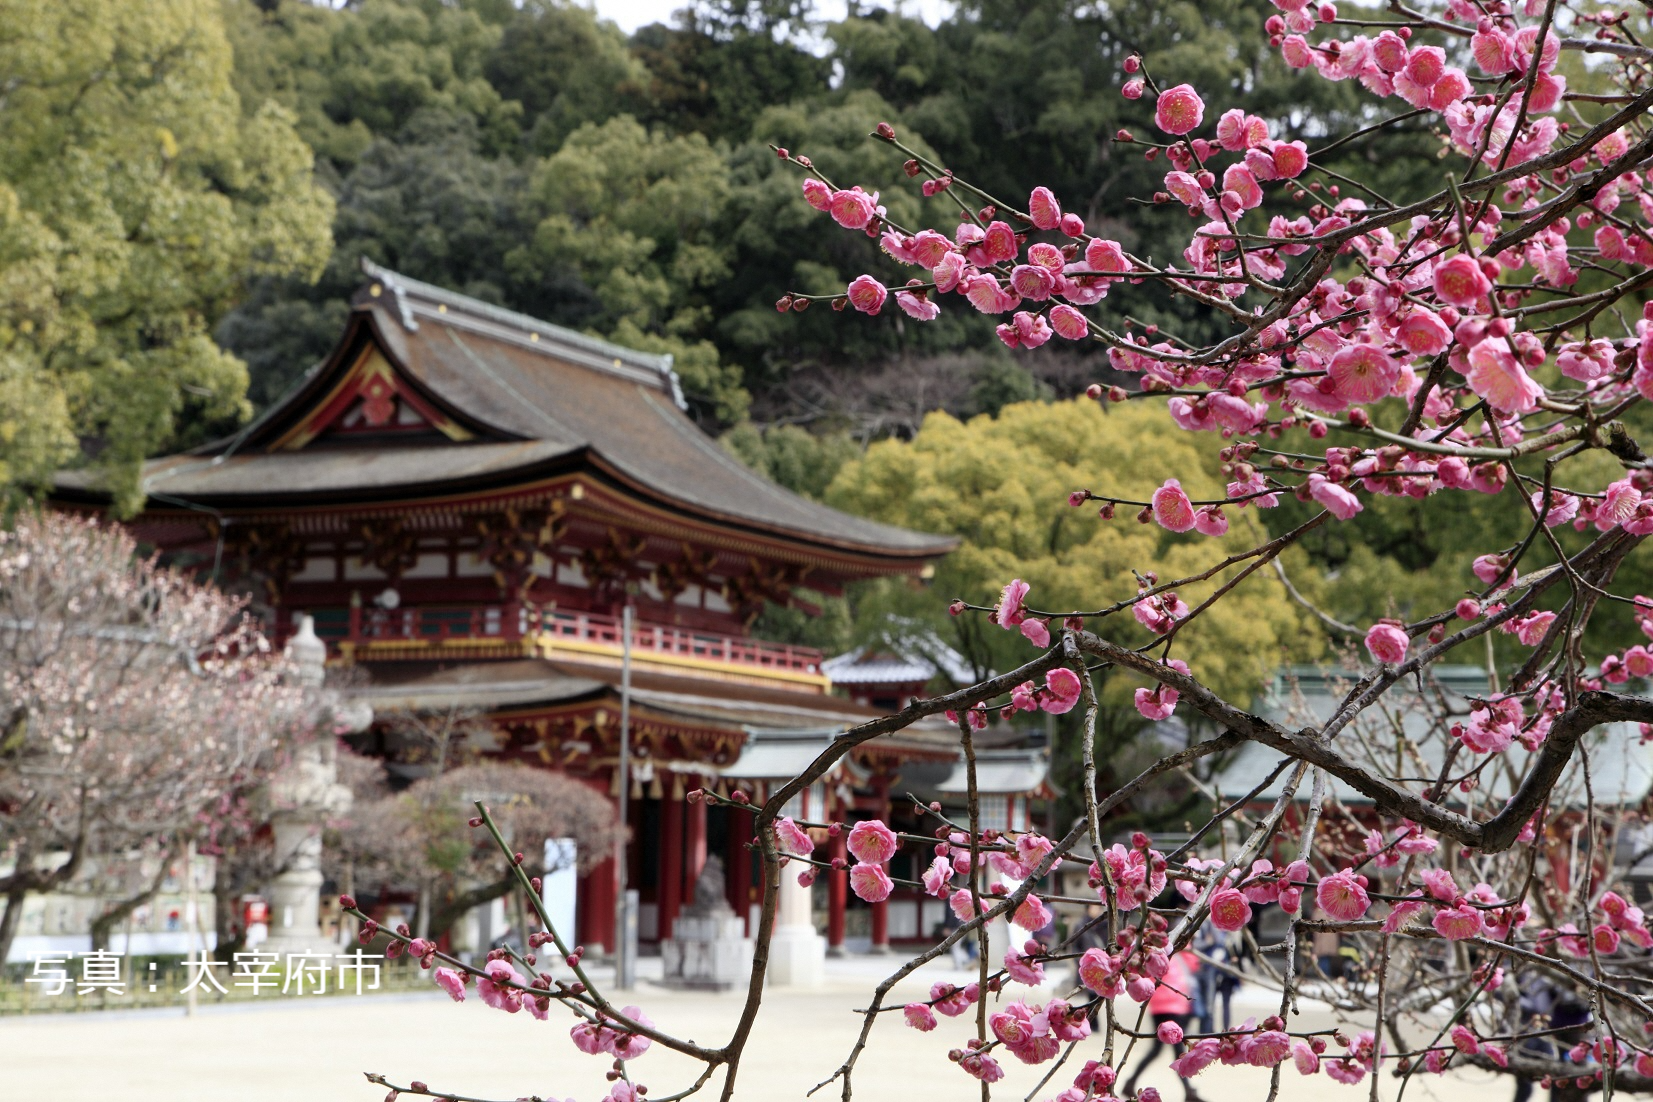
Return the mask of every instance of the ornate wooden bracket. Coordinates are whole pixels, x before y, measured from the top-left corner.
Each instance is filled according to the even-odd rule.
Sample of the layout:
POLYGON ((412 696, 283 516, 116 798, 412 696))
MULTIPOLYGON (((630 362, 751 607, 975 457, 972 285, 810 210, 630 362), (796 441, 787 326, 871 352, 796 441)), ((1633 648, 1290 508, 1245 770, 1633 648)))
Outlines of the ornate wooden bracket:
POLYGON ((634 574, 634 565, 647 544, 644 536, 626 535, 611 527, 606 542, 598 547, 587 549, 581 553, 582 568, 598 602, 610 602, 623 599, 627 582, 634 574))
POLYGON ((654 572, 653 581, 667 604, 673 603, 691 584, 707 585, 718 555, 713 551, 698 549, 687 542, 681 544, 682 553, 679 559, 661 564, 654 572))
POLYGON ((554 559, 556 546, 567 528, 563 501, 559 499, 546 506, 523 509, 511 508, 477 516, 474 520, 474 528, 481 541, 479 556, 494 568, 494 579, 503 597, 523 599, 532 581, 532 569, 535 555, 541 552, 554 559))
POLYGON ((394 516, 361 521, 358 532, 365 544, 360 556, 363 562, 380 570, 393 582, 399 581, 402 576, 417 560, 419 533, 407 525, 403 518, 394 516))
POLYGON ((729 578, 724 587, 724 594, 730 604, 749 626, 761 612, 765 602, 771 602, 786 608, 793 603, 793 589, 804 581, 811 568, 785 564, 771 564, 752 557, 746 574, 729 578))
POLYGON ((304 567, 307 548, 306 541, 286 521, 222 525, 215 519, 209 523, 209 532, 216 538, 222 533, 225 552, 243 578, 259 580, 265 589, 266 600, 273 606, 280 606, 285 589, 292 576, 304 567))

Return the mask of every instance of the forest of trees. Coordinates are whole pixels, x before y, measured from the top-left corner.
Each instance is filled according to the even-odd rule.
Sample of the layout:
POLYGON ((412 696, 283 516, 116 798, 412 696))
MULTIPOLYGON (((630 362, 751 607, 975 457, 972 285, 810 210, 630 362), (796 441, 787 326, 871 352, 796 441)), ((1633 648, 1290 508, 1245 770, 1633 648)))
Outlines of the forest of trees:
MULTIPOLYGON (((840 23, 809 24, 803 0, 732 0, 688 6, 672 26, 648 25, 631 36, 562 0, 365 0, 333 10, 296 0, 226 0, 224 15, 243 103, 279 102, 316 155, 317 177, 336 202, 333 253, 322 275, 261 276, 214 330, 220 343, 249 364, 253 404, 273 401, 334 339, 363 255, 417 278, 629 344, 674 352, 697 416, 716 432, 746 418, 868 438, 912 434, 927 411, 993 412, 1010 401, 1077 393, 1098 369, 1078 356, 1018 363, 996 342, 986 318, 956 315, 922 328, 886 319, 778 316, 772 305, 785 288, 833 291, 876 262, 876 242, 846 241, 813 215, 770 144, 802 149, 841 178, 887 182, 891 216, 916 215, 919 200, 888 151, 865 140, 882 119, 988 188, 1015 188, 1015 165, 1039 162, 1088 222, 1147 254, 1170 254, 1187 215, 1130 201, 1155 191, 1157 166, 1112 139, 1121 127, 1141 126, 1148 110, 1119 96, 1120 62, 1132 50, 1212 87, 1233 86, 1241 105, 1311 137, 1356 126, 1354 92, 1294 73, 1268 52, 1262 9, 1233 0, 1101 8, 1065 0, 966 3, 936 28, 868 5, 840 23)), ((1181 307, 1144 293, 1129 308, 1146 325, 1181 307)), ((1366 151, 1355 173, 1375 184, 1396 160, 1366 151)))
MULTIPOLYGON (((871 239, 845 234, 810 208, 772 145, 806 153, 833 178, 880 187, 892 219, 917 226, 939 218, 889 148, 867 137, 881 120, 985 190, 1021 204, 1029 163, 1087 226, 1146 258, 1177 258, 1190 228, 1181 203, 1152 203, 1166 168, 1118 132, 1152 133, 1152 105, 1120 95, 1129 53, 1267 119, 1279 138, 1304 140, 1317 154, 1308 187, 1409 195, 1435 182, 1441 140, 1423 115, 1343 146, 1337 140, 1379 119, 1358 88, 1289 69, 1267 42, 1267 6, 1235 0, 1101 6, 1070 0, 966 0, 935 26, 865 4, 839 22, 813 21, 808 0, 703 0, 630 36, 569 0, 357 0, 336 6, 293 0, 99 0, 74 6, 7 0, 32 35, 0 41, 0 68, 13 75, 0 132, 0 477, 16 501, 64 464, 95 462, 108 469, 127 509, 138 504, 138 462, 233 430, 283 394, 337 338, 364 256, 416 278, 642 349, 673 352, 696 419, 750 465, 795 490, 852 511, 965 538, 931 592, 831 602, 820 619, 774 608, 758 631, 835 650, 867 636, 892 606, 932 621, 985 668, 1012 659, 1005 640, 956 637, 943 608, 953 595, 979 601, 1011 574, 1078 594, 1092 574, 1175 552, 1170 533, 1096 534, 1094 516, 1049 523, 1059 473, 1127 462, 1157 470, 1177 435, 1073 406, 1087 384, 1118 382, 1094 349, 1011 353, 993 334, 994 317, 955 309, 920 327, 898 313, 776 313, 783 292, 838 294, 861 271, 896 272, 871 239), (1038 442, 1075 428, 1094 445, 1082 456, 1041 454, 1038 442), (1020 512, 1045 518, 1031 534, 1009 521, 1020 512)), ((1333 618, 1360 625, 1461 590, 1474 579, 1436 565, 1486 536, 1476 507, 1424 524, 1422 502, 1390 497, 1343 529, 1318 532, 1286 566, 1333 618)), ((1118 287, 1107 303, 1119 326, 1163 324, 1198 340, 1213 321, 1153 284, 1118 287)), ((1279 646, 1251 651, 1263 664, 1317 654, 1337 630, 1284 610, 1265 619, 1279 646)), ((1594 75, 1566 55, 1572 88, 1589 89, 1594 75)), ((1290 507, 1246 520, 1260 527, 1293 523, 1290 507)))

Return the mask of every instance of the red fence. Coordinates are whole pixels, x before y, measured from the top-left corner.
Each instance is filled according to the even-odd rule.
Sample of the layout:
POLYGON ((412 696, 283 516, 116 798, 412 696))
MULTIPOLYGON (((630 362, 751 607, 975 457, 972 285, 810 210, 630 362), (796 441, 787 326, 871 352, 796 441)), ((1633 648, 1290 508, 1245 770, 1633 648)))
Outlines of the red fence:
MULTIPOLYGON (((314 611, 316 633, 332 647, 345 642, 356 646, 400 642, 415 642, 435 645, 457 640, 517 641, 542 635, 554 640, 589 643, 621 649, 624 643, 620 618, 592 613, 556 610, 534 610, 518 605, 432 606, 391 609, 357 607, 314 611)), ((816 649, 650 623, 634 621, 631 642, 634 652, 672 655, 686 658, 816 674, 821 672, 822 653, 816 649)))

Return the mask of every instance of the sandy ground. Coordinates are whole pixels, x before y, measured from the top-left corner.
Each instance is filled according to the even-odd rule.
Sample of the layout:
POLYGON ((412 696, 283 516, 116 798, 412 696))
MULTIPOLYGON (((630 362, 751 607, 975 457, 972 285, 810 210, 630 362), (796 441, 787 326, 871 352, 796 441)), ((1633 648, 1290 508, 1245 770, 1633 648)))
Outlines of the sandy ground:
MULTIPOLYGON (((488 1099, 512 1099, 529 1095, 594 1102, 606 1092, 607 1059, 579 1054, 555 1014, 548 1024, 487 1009, 474 996, 461 1006, 435 994, 268 1001, 183 1015, 182 1009, 0 1018, 0 1097, 72 1102, 233 1099, 237 1102, 379 1102, 384 1091, 363 1081, 364 1070, 384 1073, 397 1083, 419 1078, 437 1089, 488 1099)), ((738 1078, 736 1097, 757 1100, 802 1100, 850 1051, 870 989, 897 963, 893 958, 852 958, 829 962, 827 985, 815 991, 774 991, 767 999, 738 1078)), ((903 1026, 897 1013, 880 1022, 854 1076, 855 1097, 866 1102, 903 1102, 944 1097, 969 1102, 977 1097, 975 1086, 945 1056, 971 1034, 964 1020, 947 1020, 934 1032, 921 1035, 903 1026)), ((644 981, 632 998, 663 1026, 702 1043, 721 1044, 735 1025, 739 996, 668 991, 644 981)), ((1470 1069, 1442 1077, 1419 1077, 1405 1090, 1407 1102, 1509 1102, 1512 1081, 1470 1069)), ((1264 1102, 1269 1087, 1267 1071, 1218 1065, 1194 1081, 1206 1102, 1264 1102)), ((630 1067, 660 1098, 689 1086, 696 1069, 691 1061, 656 1047, 630 1067)), ((1371 1081, 1350 1088, 1320 1076, 1303 1080, 1287 1064, 1280 1097, 1285 1102, 1364 1102, 1371 1081)), ((999 1100, 1046 1099, 1071 1080, 1072 1072, 1035 1091, 1048 1066, 1030 1069, 1006 1058, 1007 1078, 993 1090, 999 1100)), ((1162 1057, 1140 1082, 1161 1087, 1166 1102, 1181 1102, 1182 1092, 1162 1057)), ((1250 988, 1236 998, 1236 1019, 1272 1012, 1266 991, 1250 988)), ((900 989, 918 998, 936 978, 965 978, 936 964, 900 989)), ((1322 1007, 1306 1009, 1301 1020, 1315 1028, 1331 1023, 1331 1014, 1322 1007)), ((1383 1099, 1395 1100, 1398 1082, 1385 1076, 1379 1088, 1383 1099)), ((1036 1002, 1057 993, 1016 988, 1036 1002)), ((1075 1063, 1097 1054, 1081 1044, 1075 1063)), ((814 1097, 837 1098, 836 1083, 814 1097)))

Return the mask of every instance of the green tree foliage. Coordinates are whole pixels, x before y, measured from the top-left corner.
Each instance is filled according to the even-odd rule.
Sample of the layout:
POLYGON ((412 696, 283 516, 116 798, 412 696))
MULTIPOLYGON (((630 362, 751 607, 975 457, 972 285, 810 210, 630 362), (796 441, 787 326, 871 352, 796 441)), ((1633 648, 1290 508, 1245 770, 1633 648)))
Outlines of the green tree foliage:
POLYGON ((673 136, 659 130, 649 131, 628 115, 600 124, 586 124, 572 134, 559 151, 536 166, 529 194, 530 207, 540 219, 529 245, 512 253, 509 264, 519 280, 530 284, 541 271, 574 271, 602 305, 600 327, 617 340, 648 351, 674 352, 686 390, 713 406, 717 419, 727 423, 745 414, 746 396, 737 370, 719 363, 715 347, 702 339, 712 320, 705 294, 728 276, 730 256, 716 229, 730 193, 725 159, 700 135, 673 136))
POLYGON ((499 94, 521 106, 525 147, 540 156, 554 154, 570 134, 584 124, 605 122, 619 110, 636 115, 647 109, 649 72, 613 24, 595 20, 589 10, 561 3, 532 0, 510 14, 499 40, 487 59, 485 73, 499 94))
MULTIPOLYGON (((913 441, 875 443, 862 460, 845 465, 827 491, 830 504, 884 521, 961 537, 963 544, 937 568, 934 603, 953 597, 992 605, 1005 582, 1017 576, 1031 583, 1030 605, 1048 611, 1081 611, 1133 595, 1138 585, 1134 571, 1156 570, 1163 580, 1200 572, 1250 541, 1243 513, 1224 539, 1176 535, 1132 519, 1128 510, 1105 522, 1090 508, 1068 509, 1064 503, 1069 491, 1106 480, 1111 492, 1145 501, 1169 472, 1178 472, 1192 497, 1221 497, 1222 485, 1195 437, 1177 428, 1161 410, 1131 404, 1105 412, 1093 401, 1009 405, 997 418, 981 416, 964 423, 943 413, 933 414, 913 441)), ((1175 645, 1171 656, 1184 658, 1208 682, 1239 693, 1286 659, 1306 657, 1315 650, 1315 633, 1305 613, 1291 604, 1271 577, 1258 577, 1208 613, 1191 651, 1175 645)), ((1144 643, 1148 637, 1134 621, 1115 615, 1101 628, 1118 637, 1144 643)), ((1192 606, 1213 590, 1221 578, 1184 587, 1177 592, 1192 606)), ((1014 633, 1004 632, 1012 659, 1032 652, 1014 633)))
POLYGON ((398 133, 421 111, 472 116, 489 153, 514 147, 519 137, 520 105, 503 97, 483 72, 503 32, 474 11, 438 0, 366 0, 336 12, 297 0, 254 5, 250 0, 224 0, 236 53, 236 81, 243 94, 280 101, 298 117, 303 136, 332 169, 342 174, 364 154, 374 138, 398 133))
POLYGON ((349 296, 362 282, 358 261, 363 255, 411 276, 560 323, 582 327, 600 307, 577 277, 550 268, 524 283, 511 283, 507 254, 533 232, 526 206, 528 172, 511 157, 485 155, 474 118, 435 110, 416 115, 393 139, 374 140, 339 186, 334 249, 322 278, 313 285, 290 279, 261 281, 250 298, 219 325, 218 339, 247 359, 253 378, 250 397, 261 406, 274 401, 332 347, 342 329, 349 296))
MULTIPOLYGON (((1231 535, 1220 539, 1170 534, 1156 525, 1139 523, 1127 508, 1111 521, 1100 520, 1093 508, 1071 509, 1064 504, 1070 490, 1105 483, 1111 492, 1145 501, 1170 471, 1178 474, 1192 497, 1221 496, 1223 484, 1199 438, 1176 427, 1161 409, 1135 404, 1106 410, 1084 400, 1010 405, 996 419, 983 415, 964 423, 944 413, 932 414, 912 442, 882 441, 842 469, 827 491, 828 503, 879 520, 961 537, 961 547, 941 563, 927 592, 885 584, 858 596, 858 636, 877 630, 886 613, 929 620, 981 670, 1012 668, 1036 652, 1018 633, 1000 630, 971 615, 949 621, 942 609, 950 597, 991 606, 1005 583, 1018 576, 1030 583, 1029 605, 1047 612, 1083 612, 1135 594, 1139 572, 1156 571, 1163 582, 1208 570, 1226 555, 1252 546, 1255 533, 1243 512, 1233 511, 1231 535)), ((1202 618, 1199 631, 1174 641, 1170 651, 1220 692, 1244 697, 1284 662, 1311 660, 1322 652, 1322 637, 1307 612, 1289 601, 1272 573, 1255 574, 1202 618)), ((1103 707, 1097 749, 1099 761, 1129 761, 1131 746, 1147 725, 1135 711, 1132 694, 1142 681, 1104 672, 1098 679, 1103 707)), ((1077 793, 1078 725, 1065 719, 1058 731, 1057 782, 1077 793)), ((1150 635, 1126 612, 1087 625, 1125 643, 1146 644, 1150 635)), ((1192 608, 1231 575, 1226 574, 1176 590, 1192 608)))
POLYGON ((715 3, 701 2, 684 5, 685 18, 672 28, 657 24, 640 29, 631 43, 636 57, 647 67, 647 120, 737 143, 750 137, 753 120, 769 106, 808 100, 829 90, 832 60, 813 55, 795 40, 806 28, 807 0, 726 0, 715 3))
POLYGON ((842 467, 862 455, 862 447, 845 433, 813 434, 795 425, 781 425, 761 430, 749 422, 734 428, 721 439, 725 447, 752 469, 798 494, 819 500, 842 467))
MULTIPOLYGON (((808 154, 834 182, 879 189, 893 221, 950 228, 959 214, 954 194, 924 200, 888 148, 867 138, 878 121, 1011 203, 1022 204, 1032 182, 1049 184, 1092 227, 1159 261, 1177 260, 1188 225, 1180 206, 1137 203, 1161 187, 1165 164, 1113 139, 1120 127, 1147 131, 1152 102, 1124 100, 1122 60, 1140 51, 1152 71, 1195 82, 1212 98, 1265 116, 1278 134, 1317 143, 1366 123, 1353 89, 1290 71, 1266 45, 1265 10, 1247 0, 1099 6, 1068 0, 970 0, 935 27, 877 8, 857 6, 839 23, 815 24, 800 0, 701 0, 629 39, 570 0, 369 0, 335 10, 293 0, 226 0, 243 97, 274 97, 295 113, 340 201, 337 257, 320 289, 268 283, 219 336, 232 348, 257 358, 254 398, 266 402, 324 349, 362 252, 440 285, 484 287, 500 304, 674 356, 699 415, 720 428, 737 422, 748 401, 764 420, 851 424, 861 436, 908 430, 915 419, 889 411, 910 402, 911 365, 948 360, 969 373, 957 386, 924 389, 927 403, 964 415, 1042 394, 1036 378, 1066 397, 1106 370, 1094 351, 1069 353, 1080 364, 1047 374, 1044 357, 1016 366, 998 350, 990 319, 950 299, 939 321, 918 324, 891 307, 878 317, 776 313, 783 291, 834 292, 865 270, 896 284, 914 273, 880 256, 876 241, 845 232, 801 200, 799 172, 774 158, 771 144, 808 154), (356 226, 401 203, 416 211, 420 234, 463 251, 425 250, 412 262, 356 226), (430 117, 466 130, 464 142, 433 142, 430 117), (477 210, 494 212, 496 233, 472 232, 477 210), (420 173, 443 176, 441 188, 419 184, 420 173), (387 179, 387 165, 402 165, 401 183, 387 179)), ((1347 151, 1333 168, 1376 187, 1429 164, 1430 137, 1411 132, 1376 153, 1347 151)), ((1199 323, 1152 284, 1115 289, 1117 308, 1145 322, 1199 323)))
POLYGON ((5 486, 27 485, 74 456, 78 438, 109 472, 122 507, 136 503, 138 461, 172 442, 178 418, 188 412, 203 420, 244 417, 245 366, 210 340, 210 324, 239 297, 247 279, 264 273, 314 277, 327 257, 332 201, 312 182, 312 158, 287 110, 268 100, 242 100, 231 84, 232 56, 217 6, 210 0, 73 0, 6 0, 0 4, 0 72, 6 73, 4 110, 0 110, 0 284, 9 292, 0 297, 0 460, 5 486))

